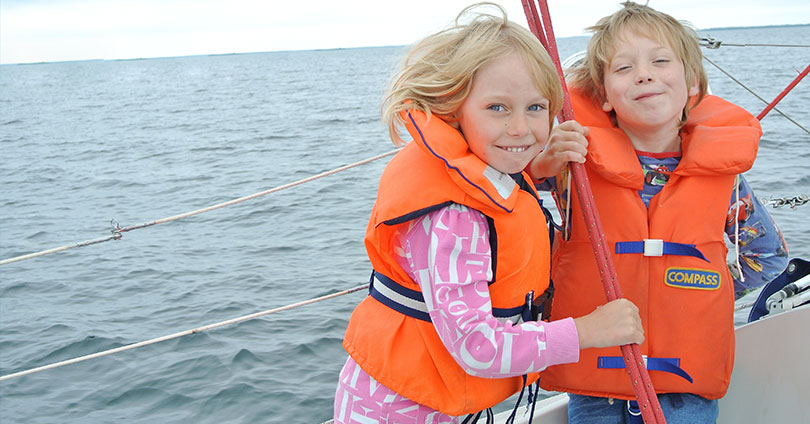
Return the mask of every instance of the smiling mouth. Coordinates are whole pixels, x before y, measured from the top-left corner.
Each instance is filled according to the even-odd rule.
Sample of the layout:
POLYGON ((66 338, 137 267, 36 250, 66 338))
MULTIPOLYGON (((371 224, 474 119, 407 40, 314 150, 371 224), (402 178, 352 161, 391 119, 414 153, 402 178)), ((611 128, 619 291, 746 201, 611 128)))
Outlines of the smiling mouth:
POLYGON ((658 95, 661 93, 645 93, 647 94, 643 94, 635 98, 635 100, 642 100, 657 96, 658 95))
POLYGON ((517 147, 498 147, 501 149, 514 153, 520 153, 525 151, 529 149, 529 146, 521 146, 517 147))

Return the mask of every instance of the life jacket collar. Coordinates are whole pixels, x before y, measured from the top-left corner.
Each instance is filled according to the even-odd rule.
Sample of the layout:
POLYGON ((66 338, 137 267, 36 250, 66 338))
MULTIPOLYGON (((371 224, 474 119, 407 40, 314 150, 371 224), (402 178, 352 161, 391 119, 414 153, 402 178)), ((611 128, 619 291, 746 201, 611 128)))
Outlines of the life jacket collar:
POLYGON ((466 191, 475 199, 498 209, 510 212, 514 209, 517 199, 519 188, 510 175, 501 172, 488 165, 472 152, 460 132, 436 115, 427 116, 424 112, 416 110, 407 110, 402 112, 406 127, 415 142, 426 152, 444 162, 453 181, 461 187, 467 187, 466 191))

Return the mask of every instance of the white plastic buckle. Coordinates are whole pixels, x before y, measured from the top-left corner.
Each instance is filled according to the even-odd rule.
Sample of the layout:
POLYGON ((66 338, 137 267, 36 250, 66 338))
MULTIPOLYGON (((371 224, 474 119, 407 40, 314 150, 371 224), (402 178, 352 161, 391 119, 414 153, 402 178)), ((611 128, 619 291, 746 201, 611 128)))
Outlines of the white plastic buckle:
POLYGON ((644 239, 644 251, 643 256, 663 256, 663 239, 644 239))
MULTIPOLYGON (((627 402, 626 400, 627 409, 628 413, 632 416, 637 417, 641 417, 642 413, 641 414, 640 405, 638 411, 634 411, 631 406, 631 402, 629 399, 627 402)), ((631 420, 631 422, 636 422, 632 420, 631 420)))

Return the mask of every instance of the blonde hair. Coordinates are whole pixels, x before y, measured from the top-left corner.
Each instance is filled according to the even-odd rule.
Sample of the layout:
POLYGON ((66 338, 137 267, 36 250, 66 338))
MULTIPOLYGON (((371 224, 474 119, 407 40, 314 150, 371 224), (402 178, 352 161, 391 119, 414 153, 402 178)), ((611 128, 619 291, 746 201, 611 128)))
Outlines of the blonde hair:
POLYGON ((430 116, 448 117, 458 110, 470 93, 473 78, 478 70, 492 61, 516 52, 527 65, 538 89, 549 101, 550 128, 562 104, 562 90, 560 80, 555 67, 539 40, 527 29, 507 20, 506 12, 501 6, 491 3, 479 3, 467 7, 457 16, 454 26, 429 36, 414 45, 403 62, 401 71, 394 77, 382 106, 382 116, 394 144, 399 145, 406 143, 398 133, 404 125, 401 112, 407 110, 419 110, 430 116), (478 6, 492 6, 500 10, 501 16, 472 12, 478 6), (469 13, 469 22, 461 23, 469 13))
POLYGON ((686 84, 688 88, 697 83, 699 93, 685 106, 680 124, 685 124, 688 112, 700 102, 707 92, 707 77, 702 62, 703 57, 697 33, 688 22, 681 22, 666 14, 645 5, 640 5, 630 1, 622 3, 623 8, 611 15, 602 18, 593 26, 586 28, 594 34, 588 44, 586 57, 582 63, 570 71, 570 83, 584 92, 589 97, 596 100, 601 106, 606 100, 604 78, 604 70, 608 67, 615 52, 615 42, 626 30, 669 45, 684 65, 686 84))

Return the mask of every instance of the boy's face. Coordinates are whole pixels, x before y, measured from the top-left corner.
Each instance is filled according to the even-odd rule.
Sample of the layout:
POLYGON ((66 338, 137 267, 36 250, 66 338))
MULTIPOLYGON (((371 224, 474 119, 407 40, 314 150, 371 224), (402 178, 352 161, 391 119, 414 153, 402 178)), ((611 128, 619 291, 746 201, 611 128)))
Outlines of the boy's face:
POLYGON ((545 144, 549 133, 549 100, 537 89, 529 69, 519 55, 511 54, 490 62, 477 71, 474 77, 470 93, 456 113, 457 123, 473 153, 492 167, 503 173, 516 173, 522 171, 541 150, 545 144))
POLYGON ((684 67, 681 60, 669 45, 629 31, 624 31, 615 41, 613 58, 603 71, 606 99, 602 109, 607 112, 615 111, 619 127, 626 132, 641 135, 659 133, 663 130, 678 130, 679 122, 689 97, 698 93, 697 84, 687 88, 684 67))

